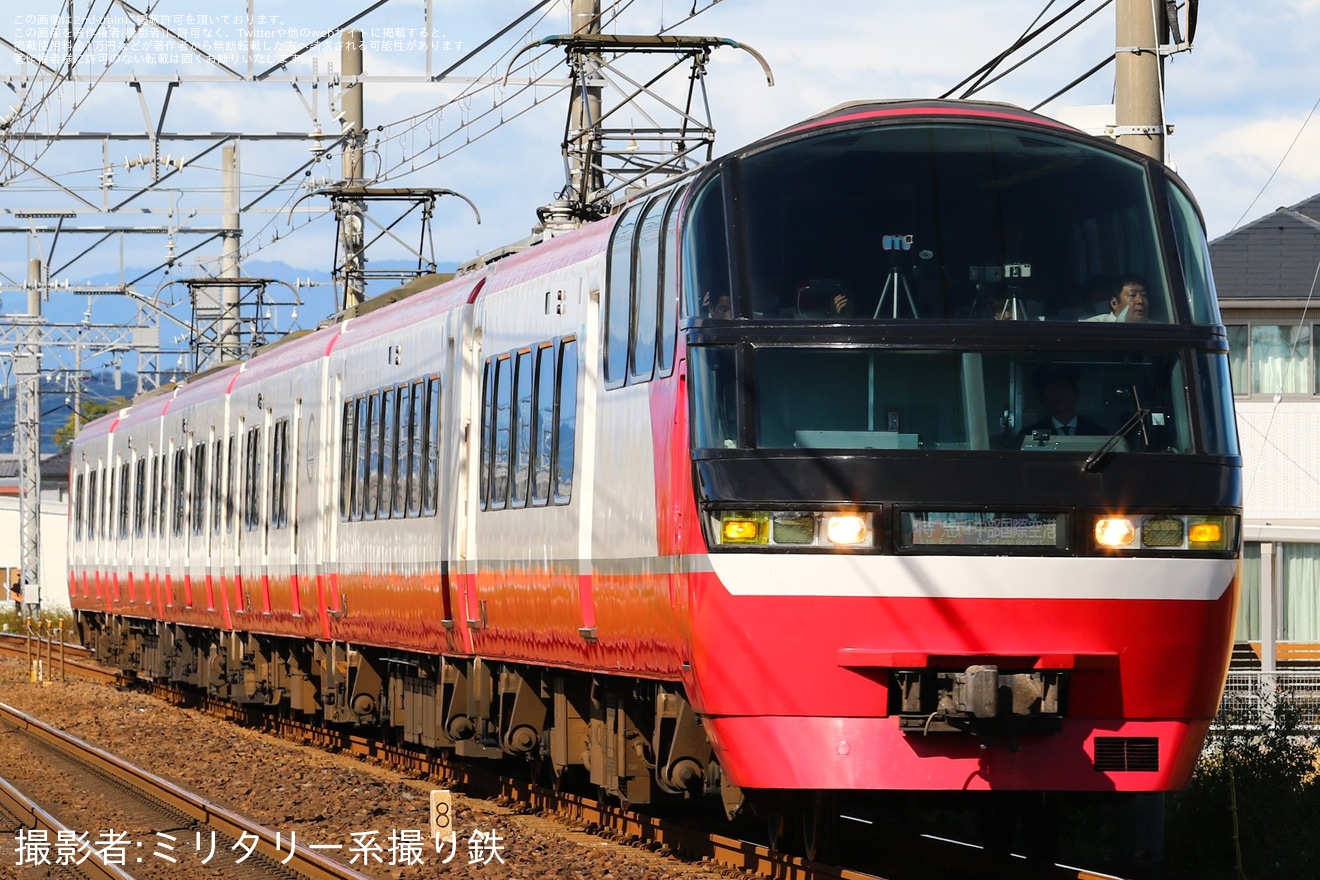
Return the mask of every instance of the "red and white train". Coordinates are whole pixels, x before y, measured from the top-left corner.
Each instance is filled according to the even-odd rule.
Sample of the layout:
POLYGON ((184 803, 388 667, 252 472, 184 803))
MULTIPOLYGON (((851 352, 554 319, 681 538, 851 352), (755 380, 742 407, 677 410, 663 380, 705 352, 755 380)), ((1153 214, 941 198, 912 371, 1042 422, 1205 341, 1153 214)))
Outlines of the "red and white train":
POLYGON ((106 663, 284 711, 395 729, 399 740, 476 756, 540 755, 633 802, 721 789, 731 812, 751 792, 917 790, 1128 792, 1169 790, 1186 782, 1221 694, 1235 609, 1241 485, 1227 356, 1198 209, 1182 183, 1161 164, 1010 105, 919 101, 843 105, 632 199, 609 218, 442 278, 424 278, 258 353, 144 397, 81 430, 73 447, 69 591, 82 632, 106 663))

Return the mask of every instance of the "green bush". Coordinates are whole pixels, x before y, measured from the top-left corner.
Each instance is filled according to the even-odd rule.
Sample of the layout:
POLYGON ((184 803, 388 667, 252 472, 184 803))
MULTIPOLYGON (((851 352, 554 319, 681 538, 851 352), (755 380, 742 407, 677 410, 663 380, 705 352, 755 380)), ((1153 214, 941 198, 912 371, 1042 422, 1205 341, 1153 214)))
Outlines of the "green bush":
POLYGON ((1304 706, 1288 690, 1278 689, 1263 693, 1258 704, 1230 702, 1225 718, 1210 734, 1188 789, 1169 798, 1166 813, 1167 859, 1172 877, 1219 878, 1260 880, 1320 876, 1320 781, 1316 781, 1316 733, 1304 725, 1304 706))

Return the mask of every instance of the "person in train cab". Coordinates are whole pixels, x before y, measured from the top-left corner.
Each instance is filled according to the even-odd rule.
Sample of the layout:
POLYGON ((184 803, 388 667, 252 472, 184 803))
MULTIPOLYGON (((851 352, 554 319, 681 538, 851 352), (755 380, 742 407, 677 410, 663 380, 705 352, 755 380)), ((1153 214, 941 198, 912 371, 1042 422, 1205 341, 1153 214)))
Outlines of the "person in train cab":
POLYGON ((1148 321, 1150 301, 1145 282, 1139 275, 1127 274, 1118 277, 1115 282, 1109 304, 1112 311, 1083 320, 1094 322, 1119 322, 1140 323, 1148 321))
POLYGON ((1035 379, 1040 399, 1049 415, 1026 428, 1022 432, 1025 437, 1042 433, 1050 435, 1102 435, 1110 433, 1098 424, 1077 411, 1079 399, 1078 374, 1076 368, 1065 366, 1054 366, 1041 371, 1035 379))
POLYGON ((726 292, 713 297, 712 292, 708 291, 702 296, 702 305, 707 317, 726 320, 732 319, 731 297, 726 292))
POLYGON ((795 292, 797 313, 800 317, 817 318, 849 318, 854 316, 854 305, 845 287, 839 280, 810 280, 798 286, 795 292))

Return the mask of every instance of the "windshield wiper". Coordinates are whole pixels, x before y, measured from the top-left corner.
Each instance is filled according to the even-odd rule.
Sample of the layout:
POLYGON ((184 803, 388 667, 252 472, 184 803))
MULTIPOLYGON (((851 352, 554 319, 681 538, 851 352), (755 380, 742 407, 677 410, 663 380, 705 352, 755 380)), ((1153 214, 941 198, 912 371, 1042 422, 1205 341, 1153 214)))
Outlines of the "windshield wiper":
POLYGON ((1090 454, 1084 463, 1082 468, 1083 472, 1093 472, 1099 469, 1100 465, 1127 434, 1139 425, 1144 445, 1149 447, 1149 438, 1146 431, 1145 419, 1152 413, 1150 409, 1141 407, 1136 387, 1132 385, 1131 392, 1136 410, 1100 447, 1090 454))

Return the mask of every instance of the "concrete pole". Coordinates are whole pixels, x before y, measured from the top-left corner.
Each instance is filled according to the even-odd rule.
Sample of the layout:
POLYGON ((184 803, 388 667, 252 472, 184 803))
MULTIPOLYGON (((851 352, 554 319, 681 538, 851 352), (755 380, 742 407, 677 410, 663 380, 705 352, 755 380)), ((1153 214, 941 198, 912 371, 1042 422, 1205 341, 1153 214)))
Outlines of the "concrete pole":
MULTIPOLYGON (((240 278, 239 242, 241 238, 239 158, 237 143, 223 147, 222 156, 223 219, 223 240, 221 260, 221 278, 240 278)), ((219 358, 220 362, 236 360, 241 356, 240 298, 238 286, 220 288, 220 319, 218 328, 219 358)), ((202 292, 194 295, 215 295, 201 287, 202 292)))
POLYGON ((44 271, 41 259, 30 259, 28 270, 28 319, 24 334, 25 344, 14 352, 15 371, 18 388, 15 423, 15 448, 19 463, 19 527, 22 602, 29 616, 40 610, 40 423, 41 341, 42 337, 41 300, 44 287, 44 271))
MULTIPOLYGON (((341 199, 338 204, 340 237, 343 254, 343 309, 360 304, 365 300, 364 203, 361 199, 341 199)), ((342 90, 341 107, 343 131, 348 135, 343 154, 343 186, 360 188, 363 184, 363 150, 365 139, 363 88, 360 83, 351 83, 342 90)), ((341 74, 346 78, 359 76, 363 73, 362 30, 351 29, 344 32, 341 47, 341 74)))
POLYGON ((1162 90, 1163 58, 1159 53, 1159 46, 1166 41, 1168 28, 1163 3, 1154 3, 1150 0, 1118 0, 1116 14, 1115 122, 1118 143, 1163 162, 1165 155, 1165 123, 1163 115, 1162 90))

